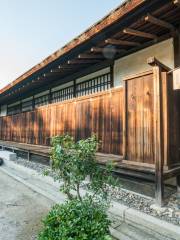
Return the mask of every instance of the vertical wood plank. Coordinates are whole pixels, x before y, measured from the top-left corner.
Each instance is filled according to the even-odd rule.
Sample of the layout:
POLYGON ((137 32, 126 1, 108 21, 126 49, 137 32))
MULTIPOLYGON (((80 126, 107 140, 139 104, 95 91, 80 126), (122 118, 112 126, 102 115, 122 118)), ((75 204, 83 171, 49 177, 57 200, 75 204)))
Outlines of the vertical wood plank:
POLYGON ((163 134, 162 123, 163 119, 162 114, 162 94, 161 90, 162 86, 161 87, 162 82, 161 75, 161 71, 160 67, 156 65, 156 66, 153 67, 154 85, 154 144, 155 164, 155 181, 156 179, 155 186, 155 192, 156 204, 160 206, 163 206, 164 193, 163 172, 163 168, 164 164, 163 159, 163 134))

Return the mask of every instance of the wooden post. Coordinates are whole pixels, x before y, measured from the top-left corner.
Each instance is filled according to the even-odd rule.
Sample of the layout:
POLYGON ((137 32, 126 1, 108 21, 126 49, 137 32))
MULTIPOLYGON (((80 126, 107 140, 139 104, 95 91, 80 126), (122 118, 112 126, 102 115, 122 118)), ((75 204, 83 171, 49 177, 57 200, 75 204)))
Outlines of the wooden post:
POLYGON ((178 196, 180 199, 180 175, 179 174, 176 178, 177 180, 177 190, 178 196))
POLYGON ((30 151, 27 152, 28 161, 30 161, 30 151))
POLYGON ((162 89, 161 68, 155 58, 150 58, 152 59, 148 59, 148 63, 152 66, 153 66, 153 75, 154 95, 154 149, 155 169, 155 196, 156 204, 161 208, 164 204, 164 186, 163 175, 164 159, 164 155, 163 134, 163 119, 162 98, 162 89))
POLYGON ((115 87, 114 86, 114 61, 110 67, 110 71, 111 83, 111 88, 115 87))
POLYGON ((32 104, 32 108, 34 111, 35 107, 35 97, 33 95, 32 104))
MULTIPOLYGON (((179 27, 177 35, 174 38, 174 62, 175 66, 173 67, 177 68, 180 67, 180 29, 179 27)), ((176 178, 177 186, 177 191, 179 198, 180 196, 180 176, 179 174, 176 178)), ((179 116, 179 120, 180 118, 180 113, 178 114, 179 116)), ((180 136, 180 133, 179 134, 180 136)))
POLYGON ((73 96, 75 99, 76 95, 76 80, 74 80, 73 83, 73 96))
POLYGON ((173 40, 174 48, 174 58, 175 68, 180 67, 180 29, 179 27, 177 35, 174 37, 174 42, 173 40))
POLYGON ((123 118, 123 160, 127 160, 127 127, 128 129, 127 122, 127 113, 128 115, 127 110, 128 112, 127 103, 127 81, 124 81, 124 89, 123 87, 124 95, 124 103, 123 118))
POLYGON ((163 144, 162 146, 163 140, 163 132, 162 125, 163 127, 162 110, 162 101, 161 103, 162 94, 161 89, 162 91, 161 73, 161 69, 158 65, 153 67, 154 79, 154 144, 155 164, 155 181, 156 179, 155 188, 155 194, 156 204, 161 207, 163 206, 164 202, 163 203, 164 193, 163 172, 164 163, 163 158, 163 144))
POLYGON ((52 102, 52 89, 50 87, 49 94, 49 104, 53 103, 52 102))

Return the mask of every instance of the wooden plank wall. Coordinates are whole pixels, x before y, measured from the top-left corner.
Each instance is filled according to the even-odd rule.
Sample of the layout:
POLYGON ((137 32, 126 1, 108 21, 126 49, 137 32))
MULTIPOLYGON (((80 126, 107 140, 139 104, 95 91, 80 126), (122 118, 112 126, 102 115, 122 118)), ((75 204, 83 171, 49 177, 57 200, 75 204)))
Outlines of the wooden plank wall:
POLYGON ((3 117, 0 118, 0 139, 2 140, 19 142, 33 144, 46 145, 50 145, 50 137, 67 133, 75 137, 76 140, 89 137, 93 133, 97 134, 98 138, 102 142, 100 151, 104 153, 109 153, 121 155, 122 153, 123 115, 123 89, 121 88, 111 90, 67 101, 57 104, 53 104, 39 108, 35 111, 22 113, 16 115, 3 117))

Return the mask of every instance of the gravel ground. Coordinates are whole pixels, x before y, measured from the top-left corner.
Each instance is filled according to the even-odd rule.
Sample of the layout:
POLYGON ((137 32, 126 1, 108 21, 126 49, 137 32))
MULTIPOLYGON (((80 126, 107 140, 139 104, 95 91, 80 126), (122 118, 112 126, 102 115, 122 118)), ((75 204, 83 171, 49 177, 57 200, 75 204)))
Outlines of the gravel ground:
MULTIPOLYGON (((133 193, 135 192, 131 191, 117 187, 116 189, 110 190, 112 194, 114 200, 115 200, 125 205, 143 212, 161 219, 172 223, 178 225, 180 225, 180 198, 176 193, 171 195, 172 196, 168 198, 168 202, 166 206, 166 207, 160 209, 160 208, 155 207, 153 198, 147 197, 142 196, 144 195, 133 193)), ((52 176, 54 175, 50 168, 50 167, 44 165, 39 163, 28 161, 24 159, 20 158, 16 159, 16 163, 35 170, 42 175, 46 170, 50 171, 50 175, 52 176)))
POLYGON ((129 191, 121 189, 113 189, 112 192, 113 198, 117 201, 125 205, 150 215, 161 219, 172 223, 178 225, 180 225, 180 198, 176 195, 178 194, 172 194, 170 198, 169 197, 168 202, 166 206, 162 208, 159 208, 154 205, 154 200, 149 198, 144 197, 129 191))
POLYGON ((39 194, 34 192, 25 186, 2 172, 0 172, 0 240, 35 240, 37 235, 42 227, 41 220, 48 212, 51 207, 53 203, 49 200, 43 197, 39 194))

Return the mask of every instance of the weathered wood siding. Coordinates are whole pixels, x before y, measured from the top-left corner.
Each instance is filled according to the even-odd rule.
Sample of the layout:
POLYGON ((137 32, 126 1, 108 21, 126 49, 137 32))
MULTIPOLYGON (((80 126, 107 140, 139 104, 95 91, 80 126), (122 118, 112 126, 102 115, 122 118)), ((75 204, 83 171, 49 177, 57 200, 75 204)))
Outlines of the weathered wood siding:
POLYGON ((150 73, 138 76, 131 79, 127 80, 127 122, 127 159, 131 161, 135 161, 145 163, 154 164, 154 150, 153 139, 154 137, 153 132, 154 116, 153 111, 154 107, 153 94, 154 89, 153 88, 153 74, 151 71, 150 73))
POLYGON ((77 140, 89 137, 95 132, 101 142, 100 152, 122 155, 127 163, 146 166, 153 166, 157 163, 161 162, 166 167, 176 165, 180 163, 180 111, 179 107, 180 103, 179 91, 173 91, 173 78, 164 69, 155 65, 152 71, 147 72, 129 77, 125 81, 125 88, 117 88, 102 92, 38 108, 34 111, 0 118, 0 139, 2 140, 41 145, 49 145, 52 136, 68 133, 73 136, 77 140))
POLYGON ((105 153, 122 154, 122 145, 123 125, 122 121, 123 117, 123 89, 121 88, 103 92, 63 102, 42 107, 34 111, 22 113, 16 115, 3 117, 0 118, 0 140, 13 141, 32 144, 49 145, 50 141, 50 137, 64 133, 68 133, 76 138, 76 140, 89 137, 94 132, 102 142, 100 151, 105 153))

